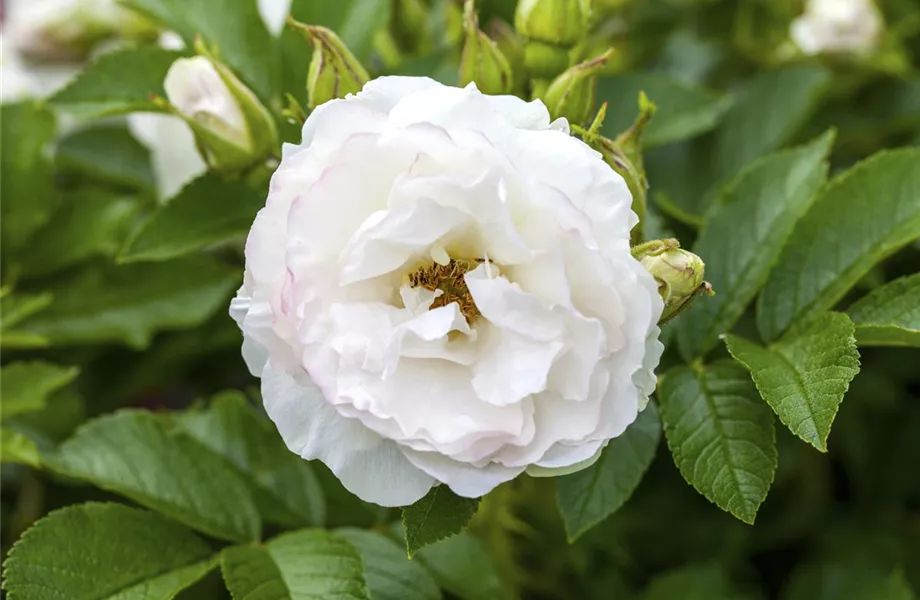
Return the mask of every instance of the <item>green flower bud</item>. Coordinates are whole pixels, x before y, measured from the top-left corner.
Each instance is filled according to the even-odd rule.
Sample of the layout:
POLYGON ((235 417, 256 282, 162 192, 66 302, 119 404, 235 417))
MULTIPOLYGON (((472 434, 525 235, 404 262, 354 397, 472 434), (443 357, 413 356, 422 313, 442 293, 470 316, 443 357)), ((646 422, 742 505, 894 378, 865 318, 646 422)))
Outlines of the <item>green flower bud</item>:
POLYGON ((588 22, 590 14, 590 0, 520 0, 517 5, 515 16, 515 26, 519 33, 532 40, 567 47, 571 47, 583 39, 588 34, 588 22))
POLYGON ((305 33, 315 48, 309 69, 307 82, 308 100, 308 108, 312 109, 332 99, 343 98, 348 94, 358 92, 370 78, 363 66, 334 32, 324 27, 307 25, 291 20, 290 24, 305 33))
POLYGON ((277 134, 273 118, 255 95, 224 65, 211 56, 200 42, 195 44, 200 56, 175 60, 167 73, 164 83, 168 101, 157 99, 164 108, 182 118, 194 132, 199 151, 212 169, 219 172, 237 172, 248 168, 268 158, 276 150, 277 134))
POLYGON ((563 117, 576 124, 584 123, 591 115, 595 101, 597 82, 597 73, 602 69, 613 53, 612 49, 597 58, 576 65, 566 70, 553 81, 541 96, 550 113, 554 118, 563 117))
MULTIPOLYGON (((430 43, 430 37, 427 24, 428 14, 428 8, 423 0, 390 0, 391 4, 390 11, 389 30, 395 43, 401 52, 416 53, 424 50, 430 43)), ((376 0, 384 3, 387 0, 376 0)))
POLYGON ((547 79, 554 77, 565 70, 570 64, 570 49, 564 47, 529 39, 524 46, 524 64, 528 72, 534 77, 547 79))
POLYGON ((647 242, 633 248, 632 253, 657 281, 659 286, 659 292, 664 302, 664 309, 659 323, 663 323, 673 318, 688 305, 693 297, 704 292, 712 296, 711 286, 703 280, 705 267, 703 262, 697 255, 681 249, 677 239, 666 239, 647 242))
POLYGON ((641 243, 643 239, 643 224, 645 219, 648 183, 643 163, 641 138, 645 127, 656 111, 656 106, 640 91, 639 102, 639 114, 631 127, 619 135, 615 141, 598 134, 606 114, 607 103, 603 104, 589 130, 582 134, 583 140, 593 148, 601 153, 604 159, 626 182, 632 196, 632 208, 639 218, 639 222, 631 234, 633 245, 641 243))
POLYGON ((524 90, 527 80, 527 75, 524 63, 525 46, 522 38, 504 21, 494 17, 486 26, 488 36, 496 43, 498 49, 507 60, 511 70, 513 84, 512 89, 516 91, 524 90))
POLYGON ((466 0, 464 11, 464 28, 466 38, 462 53, 460 67, 460 84, 465 85, 474 81, 481 92, 488 94, 507 94, 511 91, 512 83, 512 78, 510 65, 495 43, 479 29, 473 0, 466 0))

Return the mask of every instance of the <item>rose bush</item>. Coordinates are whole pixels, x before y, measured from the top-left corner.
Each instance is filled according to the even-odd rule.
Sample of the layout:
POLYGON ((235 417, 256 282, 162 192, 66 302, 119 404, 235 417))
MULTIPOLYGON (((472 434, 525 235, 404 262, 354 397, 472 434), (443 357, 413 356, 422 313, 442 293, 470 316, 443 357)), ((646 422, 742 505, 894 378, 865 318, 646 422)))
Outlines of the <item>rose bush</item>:
POLYGON ((907 600, 920 591, 920 479, 910 476, 919 460, 920 236, 919 4, 901 0, 0 0, 0 483, 0 583, 3 598, 348 598, 356 600, 617 599, 907 600))
POLYGON ((654 369, 662 351, 657 325, 662 308, 655 281, 630 254, 629 233, 636 221, 626 183, 590 147, 570 136, 565 119, 552 122, 542 102, 482 94, 473 86, 455 89, 426 78, 388 77, 369 82, 359 94, 322 105, 305 122, 301 144, 288 146, 246 243, 246 275, 230 311, 245 334, 244 353, 252 373, 261 376, 264 405, 292 452, 325 462, 349 490, 363 499, 387 506, 411 504, 440 482, 462 496, 478 497, 523 472, 557 474, 588 466, 604 446, 634 420, 655 387, 654 369))

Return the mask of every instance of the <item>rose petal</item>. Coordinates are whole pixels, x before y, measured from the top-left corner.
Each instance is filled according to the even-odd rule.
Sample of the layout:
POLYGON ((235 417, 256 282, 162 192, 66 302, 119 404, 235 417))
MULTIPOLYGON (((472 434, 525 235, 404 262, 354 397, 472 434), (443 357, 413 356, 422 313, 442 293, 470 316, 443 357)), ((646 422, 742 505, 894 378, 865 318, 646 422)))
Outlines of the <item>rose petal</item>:
POLYGON ((341 416, 334 408, 326 403, 317 389, 302 385, 282 371, 274 369, 269 362, 262 374, 262 393, 266 410, 290 450, 307 460, 318 459, 327 465, 347 489, 363 500, 385 506, 407 506, 422 498, 434 484, 434 479, 409 462, 396 444, 367 429, 359 421, 341 416))

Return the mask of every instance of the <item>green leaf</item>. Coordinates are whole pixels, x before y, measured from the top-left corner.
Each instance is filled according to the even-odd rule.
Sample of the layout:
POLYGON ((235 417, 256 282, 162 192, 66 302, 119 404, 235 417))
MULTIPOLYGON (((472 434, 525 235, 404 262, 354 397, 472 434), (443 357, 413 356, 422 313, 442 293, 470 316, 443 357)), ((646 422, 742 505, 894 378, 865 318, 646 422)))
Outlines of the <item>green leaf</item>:
POLYGON ((10 259, 9 251, 19 248, 41 227, 49 220, 57 204, 57 196, 53 182, 53 169, 46 155, 46 147, 54 137, 56 126, 54 117, 50 112, 34 104, 24 103, 0 105, 0 146, 3 150, 0 160, 0 179, 3 183, 3 199, 0 205, 0 238, 2 245, 0 253, 10 259))
POLYGON ((901 570, 887 571, 873 565, 855 564, 851 560, 821 564, 808 564, 796 570, 786 592, 783 596, 783 600, 915 600, 915 595, 901 570))
POLYGON ((64 508, 51 513, 29 529, 15 545, 5 563, 4 587, 11 600, 143 600, 168 599, 201 578, 215 566, 216 561, 210 559, 212 551, 206 543, 184 527, 155 514, 117 504, 88 503, 64 508))
POLYGON ((792 330, 777 342, 766 348, 735 335, 726 335, 725 340, 729 353, 748 369, 761 395, 789 429, 799 437, 824 453, 834 418, 852 379, 859 371, 859 354, 856 348, 853 324, 845 314, 829 312, 821 315, 801 328, 792 330))
POLYGON ((799 65, 760 73, 747 82, 737 94, 735 101, 715 133, 713 155, 707 158, 715 165, 714 180, 718 182, 727 182, 751 162, 781 147, 798 129, 815 107, 830 79, 830 73, 824 68, 812 65, 799 65))
POLYGON ((266 521, 289 527, 308 525, 321 525, 325 517, 325 503, 320 484, 309 463, 287 449, 276 429, 268 419, 258 415, 243 395, 238 392, 226 392, 215 397, 208 410, 194 410, 178 415, 178 422, 189 435, 218 455, 223 456, 238 470, 249 487, 257 507, 266 521))
POLYGON ((216 311, 224 308, 230 293, 239 283, 239 275, 236 270, 202 257, 196 257, 158 263, 89 268, 68 279, 60 279, 52 291, 56 300, 48 309, 24 322, 21 329, 47 337, 55 344, 79 344, 109 342, 123 342, 136 349, 142 349, 148 345, 154 333, 160 330, 191 327, 202 323, 216 311))
POLYGON ((758 301, 757 325, 765 340, 774 340, 795 322, 833 307, 853 285, 877 263, 920 236, 920 149, 902 149, 878 153, 835 179, 797 225, 758 301))
POLYGON ((803 215, 827 177, 826 157, 835 137, 830 132, 809 145, 771 155, 756 162, 740 174, 712 207, 702 230, 692 250, 706 262, 706 278, 716 292, 715 296, 695 301, 678 322, 678 337, 681 353, 688 361, 703 355, 715 346, 719 335, 730 330, 762 286, 799 218, 803 215))
POLYGON ((33 362, 18 362, 5 365, 0 370, 0 417, 4 420, 22 413, 41 410, 45 405, 46 399, 51 393, 73 381, 79 373, 79 367, 65 367, 42 361, 33 362))
POLYGON ((238 546, 225 549, 221 555, 221 570, 224 581, 234 600, 292 600, 294 596, 289 589, 277 565, 266 548, 259 546, 238 546))
POLYGON ((45 461, 53 470, 91 483, 96 486, 125 496, 140 504, 219 539, 234 541, 257 540, 260 535, 259 515, 245 485, 223 460, 183 433, 167 430, 162 420, 149 412, 125 410, 93 420, 81 427, 51 455, 45 461))
POLYGON ((18 431, 4 427, 0 429, 0 462, 5 463, 18 463, 28 465, 34 467, 38 467, 41 462, 41 456, 38 449, 33 441, 18 431))
POLYGON ((862 346, 920 346, 920 274, 914 274, 890 282, 872 292, 850 306, 848 312, 856 327, 856 335, 857 343, 862 346))
POLYGON ((42 311, 50 305, 53 299, 51 294, 46 292, 37 294, 19 294, 9 293, 0 297, 0 314, 3 318, 0 322, 0 327, 4 332, 4 337, 7 330, 32 315, 42 311))
POLYGON ((563 519, 569 540, 573 541, 589 529, 608 517, 621 507, 633 493, 653 460, 660 438, 661 424, 657 409, 652 402, 647 407, 622 435, 610 441, 595 464, 588 468, 572 474, 556 478, 556 494, 558 507, 563 519))
POLYGON ((44 276, 96 256, 110 257, 115 255, 123 244, 134 224, 141 207, 137 199, 124 196, 114 196, 110 193, 97 190, 87 190, 66 196, 64 205, 55 213, 50 222, 36 234, 30 246, 30 252, 23 257, 23 269, 28 277, 44 276))
POLYGON ((733 594, 725 575, 720 567, 707 565, 692 565, 666 572, 652 580, 641 596, 641 600, 720 600, 733 600, 741 597, 733 594))
POLYGON ((364 565, 364 576, 371 595, 376 600, 436 600, 441 598, 441 593, 436 583, 418 561, 409 560, 400 545, 379 533, 359 529, 349 528, 337 530, 335 535, 346 540, 359 551, 364 565))
POLYGON ((141 111, 162 112, 162 108, 152 101, 152 95, 164 97, 163 82, 170 65, 183 54, 154 47, 143 47, 105 53, 79 73, 72 82, 48 99, 49 104, 82 120, 96 117, 141 111))
POLYGON ((452 492, 446 485, 436 485, 425 496, 412 505, 402 508, 402 521, 406 531, 406 540, 407 550, 410 557, 423 547, 458 533, 464 528, 476 512, 480 500, 461 497, 452 492))
POLYGON ((275 89, 278 63, 276 46, 259 13, 256 0, 124 0, 125 4, 135 8, 166 25, 182 37, 190 48, 198 35, 209 46, 216 46, 218 59, 227 65, 264 100, 271 98, 275 89))
POLYGON ((9 425, 35 442, 40 450, 52 449, 60 442, 72 435, 76 428, 86 420, 85 402, 82 396, 70 387, 66 387, 55 392, 48 397, 45 407, 41 410, 18 415, 8 421, 9 425))
POLYGON ((714 128, 730 105, 730 101, 710 90, 688 84, 668 76, 655 73, 639 73, 598 78, 597 103, 608 102, 608 111, 603 130, 604 135, 613 138, 631 126, 638 112, 637 101, 640 92, 644 91, 657 108, 655 115, 644 130, 642 138, 643 146, 647 148, 671 143, 696 136, 714 128))
POLYGON ((86 174, 101 181, 147 192, 151 195, 155 194, 156 184, 155 177, 151 167, 149 150, 132 136, 125 127, 120 125, 105 124, 86 128, 67 135, 58 142, 55 155, 55 164, 60 171, 74 171, 86 174))
POLYGON ((225 181, 214 175, 207 174, 190 183, 164 206, 160 207, 127 243, 119 258, 121 262, 144 261, 160 261, 191 253, 207 246, 244 236, 249 230, 257 212, 264 204, 263 196, 251 188, 238 182, 225 181))
POLYGON ((371 596, 364 581, 361 557, 356 549, 346 541, 324 530, 302 530, 281 535, 262 546, 239 546, 226 549, 221 555, 221 572, 234 600, 310 600, 324 598, 334 598, 342 600, 369 600, 371 596))
POLYGON ((744 83, 733 95, 733 102, 713 134, 663 148, 651 149, 645 161, 654 201, 667 213, 692 226, 698 226, 708 207, 717 200, 725 185, 729 184, 744 168, 760 158, 779 149, 792 138, 820 99, 830 77, 825 69, 815 66, 791 66, 779 70, 762 72, 744 83))
POLYGON ((463 600, 476 600, 497 599, 503 597, 501 582, 498 573, 489 553, 482 543, 464 530, 458 535, 438 542, 419 550, 414 559, 420 561, 430 573, 440 588, 463 600))
POLYGON ((651 581, 640 597, 643 600, 671 600, 678 597, 684 600, 699 600, 722 599, 727 597, 728 591, 724 574, 718 566, 712 565, 692 565, 665 572, 651 581))
POLYGON ((4 331, 2 335, 3 348, 7 350, 26 349, 33 349, 42 348, 50 345, 50 340, 43 336, 27 332, 15 330, 16 331, 4 331))
POLYGON ((773 480, 777 462, 777 454, 772 413, 759 397, 746 372, 739 366, 729 363, 718 363, 695 370, 684 367, 675 368, 665 373, 659 384, 661 411, 666 440, 681 473, 688 482, 708 499, 746 523, 752 524, 773 480))
POLYGON ((390 3, 382 2, 375 0, 350 0, 350 2, 341 2, 347 7, 347 11, 344 15, 336 31, 347 46, 358 59, 364 62, 369 62, 374 46, 374 40, 376 32, 385 27, 389 17, 390 3))

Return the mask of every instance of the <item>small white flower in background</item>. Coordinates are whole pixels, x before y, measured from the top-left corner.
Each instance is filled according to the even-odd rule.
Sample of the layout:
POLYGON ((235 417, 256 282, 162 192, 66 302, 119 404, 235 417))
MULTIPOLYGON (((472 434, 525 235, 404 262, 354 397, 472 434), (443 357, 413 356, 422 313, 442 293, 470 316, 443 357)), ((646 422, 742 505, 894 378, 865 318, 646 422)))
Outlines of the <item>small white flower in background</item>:
POLYGON ((13 34, 16 49, 23 55, 32 59, 45 61, 85 59, 102 42, 117 38, 125 40, 154 40, 157 34, 156 28, 147 20, 137 13, 118 4, 116 0, 21 0, 11 3, 11 19, 15 24, 13 34))
POLYGON ((464 497, 477 497, 522 473, 556 475, 587 467, 636 417, 655 387, 654 371, 662 351, 657 324, 663 308, 655 280, 630 253, 629 233, 636 220, 626 183, 595 152, 570 135, 564 119, 552 123, 544 104, 445 86, 427 78, 387 77, 369 82, 359 94, 320 105, 305 122, 301 145, 286 145, 265 205, 257 216, 247 241, 244 283, 230 309, 244 334, 243 355, 253 373, 261 377, 264 406, 290 449, 306 459, 321 459, 358 497, 387 507, 411 504, 440 482, 464 497))
POLYGON ((836 54, 842 53, 865 54, 871 52, 876 46, 882 30, 882 19, 879 11, 872 0, 808 0, 804 13, 793 21, 790 31, 790 36, 795 43, 805 54, 812 55, 825 53, 836 54))
POLYGON ((279 36, 283 29, 289 13, 292 0, 258 0, 257 5, 258 10, 262 19, 270 33, 275 36, 279 36))
POLYGON ((157 182, 157 193, 160 201, 164 201, 176 195, 184 186, 207 170, 207 166, 196 147, 194 135, 183 120, 173 115, 154 113, 133 113, 127 116, 127 123, 130 133, 150 150, 151 163, 157 182))

